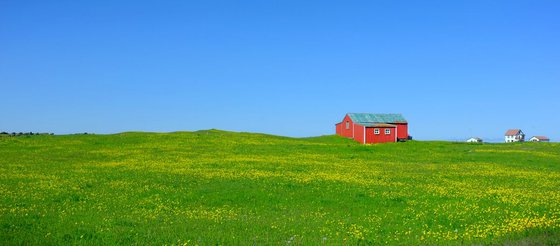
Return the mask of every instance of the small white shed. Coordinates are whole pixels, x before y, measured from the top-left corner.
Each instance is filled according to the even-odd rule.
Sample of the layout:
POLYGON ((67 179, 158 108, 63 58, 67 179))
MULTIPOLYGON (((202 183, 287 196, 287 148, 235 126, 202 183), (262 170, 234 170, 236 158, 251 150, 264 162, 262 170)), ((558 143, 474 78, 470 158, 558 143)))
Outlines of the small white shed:
POLYGON ((534 136, 528 141, 535 142, 548 142, 551 140, 548 137, 544 136, 534 136))
POLYGON ((467 141, 467 142, 472 143, 482 143, 483 141, 482 139, 477 137, 472 137, 474 138, 469 138, 467 141))

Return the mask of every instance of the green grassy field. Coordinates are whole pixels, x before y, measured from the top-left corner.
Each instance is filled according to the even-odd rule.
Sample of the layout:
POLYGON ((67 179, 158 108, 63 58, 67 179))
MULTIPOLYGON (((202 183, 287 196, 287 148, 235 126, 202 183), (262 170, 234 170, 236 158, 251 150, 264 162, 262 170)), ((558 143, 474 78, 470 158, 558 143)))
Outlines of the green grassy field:
POLYGON ((5 245, 34 244, 67 244, 244 245, 318 245, 393 244, 404 245, 427 244, 560 244, 560 143, 477 144, 438 142, 413 142, 364 145, 336 136, 297 139, 265 135, 208 130, 210 131, 170 133, 127 133, 108 135, 27 136, 0 138, 0 244, 5 245))

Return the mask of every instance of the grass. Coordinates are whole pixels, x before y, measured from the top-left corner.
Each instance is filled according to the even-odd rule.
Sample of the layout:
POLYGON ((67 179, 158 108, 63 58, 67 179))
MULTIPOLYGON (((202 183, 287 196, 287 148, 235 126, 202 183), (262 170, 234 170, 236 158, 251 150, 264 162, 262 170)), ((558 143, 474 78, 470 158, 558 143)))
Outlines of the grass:
POLYGON ((407 245, 428 244, 545 244, 560 245, 560 143, 473 144, 444 142, 412 142, 365 145, 337 136, 327 136, 298 139, 266 135, 209 130, 194 132, 160 133, 143 133, 133 132, 110 135, 29 136, 0 138, 0 242, 4 245, 37 244, 45 245, 76 244, 243 245, 292 244, 296 245, 387 244, 407 245))

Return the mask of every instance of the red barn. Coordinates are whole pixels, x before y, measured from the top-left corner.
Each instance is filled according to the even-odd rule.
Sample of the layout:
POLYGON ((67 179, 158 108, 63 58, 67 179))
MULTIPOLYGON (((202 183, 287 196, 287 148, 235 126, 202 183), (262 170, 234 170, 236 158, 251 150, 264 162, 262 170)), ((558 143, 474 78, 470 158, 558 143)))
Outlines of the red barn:
POLYGON ((401 114, 380 114, 358 113, 348 113, 341 122, 336 124, 336 134, 353 139, 363 144, 368 143, 374 143, 395 142, 408 139, 408 123, 401 114))

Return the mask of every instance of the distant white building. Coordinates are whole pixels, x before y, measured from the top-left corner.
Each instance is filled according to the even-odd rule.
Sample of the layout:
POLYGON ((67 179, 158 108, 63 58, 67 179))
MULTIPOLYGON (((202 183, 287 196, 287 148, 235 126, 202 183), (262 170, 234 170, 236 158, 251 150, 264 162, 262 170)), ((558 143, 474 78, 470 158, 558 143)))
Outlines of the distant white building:
POLYGON ((467 142, 472 143, 481 143, 484 141, 480 138, 476 137, 472 138, 471 138, 467 140, 467 142))
POLYGON ((505 134, 505 141, 506 143, 513 142, 523 142, 525 139, 525 134, 519 129, 509 129, 505 134))
POLYGON ((548 142, 551 140, 545 136, 534 136, 528 141, 535 142, 548 142))

